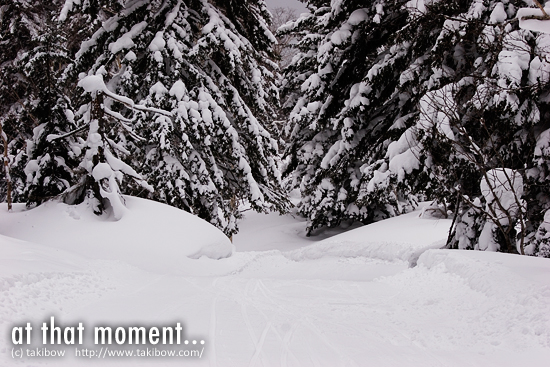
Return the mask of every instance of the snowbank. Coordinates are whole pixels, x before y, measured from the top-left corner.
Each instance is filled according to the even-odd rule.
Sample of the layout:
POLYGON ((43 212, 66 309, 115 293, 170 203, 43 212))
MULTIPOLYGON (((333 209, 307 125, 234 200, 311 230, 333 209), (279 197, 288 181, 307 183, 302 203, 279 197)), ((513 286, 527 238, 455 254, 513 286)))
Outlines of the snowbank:
MULTIPOLYGON (((491 331, 484 336, 491 344, 513 349, 520 349, 534 348, 547 354, 550 346, 550 317, 547 312, 550 302, 550 263, 549 259, 485 251, 451 250, 429 250, 422 254, 418 260, 418 267, 413 270, 431 273, 435 276, 448 275, 456 279, 457 284, 463 284, 475 292, 481 297, 479 302, 470 301, 470 306, 474 305, 481 310, 483 317, 479 318, 479 324, 472 323, 472 328, 479 328, 477 336, 483 337, 483 330, 491 331)), ((545 358, 537 357, 538 361, 528 365, 544 365, 545 358)), ((468 307, 468 305, 455 305, 455 307, 468 307)), ((459 285, 450 287, 455 290, 459 285)))
POLYGON ((4 277, 12 277, 18 275, 35 273, 70 272, 81 271, 86 268, 87 261, 79 256, 62 250, 54 249, 41 245, 28 242, 5 236, 0 235, 0 252, 2 255, 0 258, 0 285, 5 280, 4 277))
POLYGON ((419 257, 417 266, 390 277, 378 278, 378 282, 395 290, 394 296, 389 299, 388 306, 392 311, 387 324, 399 327, 400 333, 429 352, 450 351, 448 355, 433 365, 442 366, 547 366, 550 349, 550 317, 547 312, 550 302, 550 260, 502 253, 462 250, 428 250, 419 257))
POLYGON ((433 269, 443 266, 447 272, 455 274, 464 279, 471 288, 488 296, 517 297, 550 297, 550 261, 547 259, 534 257, 484 251, 452 250, 429 250, 420 255, 417 263, 419 267, 424 267, 428 269, 433 269), (540 288, 540 292, 535 292, 533 288, 540 288))
POLYGON ((232 256, 233 245, 223 233, 207 222, 184 211, 162 204, 147 200, 125 196, 128 211, 120 221, 113 221, 101 216, 97 217, 85 203, 75 206, 54 202, 46 203, 32 210, 25 210, 24 205, 16 205, 13 213, 8 213, 5 204, 0 208, 0 234, 22 240, 41 244, 53 248, 72 252, 91 259, 120 260, 149 271, 167 273, 180 273, 189 261, 189 257, 196 258, 203 256, 218 259, 232 256))
POLYGON ((414 265, 419 255, 428 249, 440 248, 445 245, 451 223, 449 219, 429 219, 420 217, 420 210, 410 213, 371 224, 329 238, 316 244, 292 251, 287 252, 283 254, 290 259, 297 261, 316 259, 327 256, 344 257, 367 257, 385 260, 402 260, 414 265))

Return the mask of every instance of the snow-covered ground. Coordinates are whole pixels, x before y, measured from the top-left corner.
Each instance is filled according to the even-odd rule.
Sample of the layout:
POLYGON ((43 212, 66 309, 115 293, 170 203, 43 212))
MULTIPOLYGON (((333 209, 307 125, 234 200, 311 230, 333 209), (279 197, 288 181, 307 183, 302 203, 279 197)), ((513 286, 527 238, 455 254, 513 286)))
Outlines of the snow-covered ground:
POLYGON ((251 366, 546 366, 550 358, 550 260, 494 253, 440 250, 451 221, 419 217, 420 211, 338 234, 334 229, 306 239, 304 234, 305 224, 298 216, 247 212, 239 234, 234 237, 235 253, 231 244, 213 227, 171 207, 127 197, 128 213, 118 222, 103 221, 90 214, 88 208, 51 204, 27 212, 21 206, 7 214, 5 204, 0 210, 0 366, 53 366, 190 365, 230 367, 251 366), (93 327, 172 326, 178 321, 184 326, 184 338, 192 342, 175 347, 175 351, 200 350, 202 357, 84 357, 81 353, 144 349, 155 346, 93 345, 93 327), (39 327, 53 315, 57 326, 84 325, 84 345, 46 345, 49 350, 66 350, 64 358, 12 358, 12 352, 43 349, 39 327), (33 327, 33 346, 12 344, 12 329, 30 322, 33 327))

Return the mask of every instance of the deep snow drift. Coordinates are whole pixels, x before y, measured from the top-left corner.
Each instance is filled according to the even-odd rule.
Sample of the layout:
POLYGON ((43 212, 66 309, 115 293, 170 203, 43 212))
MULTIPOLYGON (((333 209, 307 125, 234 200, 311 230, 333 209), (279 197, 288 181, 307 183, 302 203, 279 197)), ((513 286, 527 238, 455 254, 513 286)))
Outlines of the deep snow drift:
MULTIPOLYGON (((128 215, 116 223, 92 216, 86 208, 51 204, 29 211, 6 212, 5 205, 0 210, 0 366, 44 366, 198 365, 211 366, 443 366, 546 366, 550 356, 550 260, 486 252, 439 250, 451 221, 423 218, 416 212, 335 235, 335 229, 316 237, 304 238, 304 225, 299 217, 247 212, 240 232, 234 239, 236 250, 231 257, 232 245, 213 227, 172 207, 127 197, 128 215), (109 357, 98 359, 75 357, 77 346, 65 346, 66 357, 12 359, 11 327, 31 322, 36 328, 53 315, 61 325, 85 324, 88 333, 96 325, 129 325, 160 326, 182 322, 186 339, 206 342, 179 346, 183 349, 202 350, 202 357, 109 357), (187 258, 202 253, 214 257, 187 258)), ((99 352, 101 347, 88 343, 84 346, 99 352)), ((121 350, 125 346, 111 345, 110 350, 121 350)))
POLYGON ((189 257, 198 258, 203 255, 215 259, 231 256, 233 247, 228 238, 210 224, 184 211, 165 205, 142 199, 126 196, 125 201, 128 209, 121 220, 115 221, 111 218, 97 217, 86 203, 75 206, 50 202, 31 210, 25 210, 24 204, 16 204, 13 213, 3 215, 0 221, 0 233, 7 236, 77 253, 89 258, 113 260, 121 260, 149 271, 178 273, 189 257))

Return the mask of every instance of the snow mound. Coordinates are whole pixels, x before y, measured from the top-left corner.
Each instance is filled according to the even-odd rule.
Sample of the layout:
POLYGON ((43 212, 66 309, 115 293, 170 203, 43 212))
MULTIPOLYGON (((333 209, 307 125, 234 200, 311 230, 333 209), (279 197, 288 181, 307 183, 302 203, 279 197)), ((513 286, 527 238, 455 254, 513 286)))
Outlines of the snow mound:
POLYGON ((428 250, 419 257, 417 266, 390 277, 383 277, 375 280, 396 291, 389 304, 394 310, 388 324, 394 323, 394 313, 407 316, 398 321, 400 332, 417 345, 421 345, 430 350, 460 351, 461 357, 473 352, 473 362, 459 361, 458 354, 452 357, 454 362, 447 364, 442 361, 433 365, 466 366, 513 366, 518 365, 547 366, 550 343, 550 317, 547 312, 550 305, 550 261, 546 259, 485 251, 453 250, 428 250))
POLYGON ((284 255, 291 260, 298 261, 321 258, 326 256, 343 257, 366 257, 392 261, 397 260, 408 261, 411 265, 415 265, 418 258, 425 250, 444 247, 451 223, 449 219, 425 219, 419 216, 421 211, 410 213, 371 224, 334 236, 315 244, 293 251, 285 252, 284 255))
POLYGON ((430 269, 443 266, 447 272, 455 274, 464 279, 471 288, 488 296, 498 296, 506 298, 513 297, 528 297, 521 303, 528 303, 532 301, 529 297, 544 297, 550 301, 550 285, 548 281, 550 277, 550 263, 549 259, 485 251, 449 250, 430 250, 422 253, 417 262, 418 266, 430 269), (540 290, 535 291, 536 287, 540 290))
POLYGON ((548 314, 548 308, 550 304, 550 263, 549 259, 485 251, 451 250, 430 250, 419 256, 417 269, 439 274, 448 274, 458 279, 469 288, 476 292, 489 303, 494 305, 486 310, 489 322, 485 329, 496 328, 493 335, 502 335, 501 340, 491 342, 496 343, 504 342, 508 344, 507 348, 545 347, 550 348, 550 318, 548 314))
POLYGON ((23 204, 15 205, 13 213, 8 213, 5 204, 0 210, 0 234, 10 237, 78 254, 85 258, 123 261, 148 271, 178 274, 189 264, 191 258, 199 258, 205 256, 214 259, 219 259, 231 256, 233 252, 233 245, 223 233, 207 222, 191 214, 169 206, 148 200, 125 196, 127 212, 119 221, 113 221, 103 216, 96 216, 86 203, 74 206, 56 202, 49 202, 31 210, 26 210, 23 204))

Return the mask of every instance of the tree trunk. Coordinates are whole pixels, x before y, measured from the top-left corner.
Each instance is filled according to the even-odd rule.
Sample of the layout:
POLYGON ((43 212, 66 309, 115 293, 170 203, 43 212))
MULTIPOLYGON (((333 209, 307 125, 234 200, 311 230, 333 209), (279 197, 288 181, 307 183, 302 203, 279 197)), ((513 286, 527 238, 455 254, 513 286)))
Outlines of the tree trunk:
POLYGON ((0 136, 2 137, 4 148, 4 152, 3 156, 5 175, 6 173, 7 195, 7 199, 8 211, 12 211, 12 196, 11 198, 12 190, 12 185, 10 171, 9 167, 8 148, 8 143, 7 136, 4 132, 0 123, 0 136))

